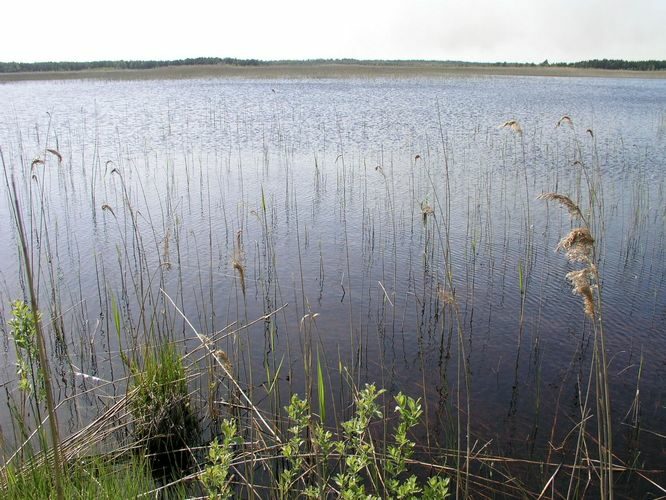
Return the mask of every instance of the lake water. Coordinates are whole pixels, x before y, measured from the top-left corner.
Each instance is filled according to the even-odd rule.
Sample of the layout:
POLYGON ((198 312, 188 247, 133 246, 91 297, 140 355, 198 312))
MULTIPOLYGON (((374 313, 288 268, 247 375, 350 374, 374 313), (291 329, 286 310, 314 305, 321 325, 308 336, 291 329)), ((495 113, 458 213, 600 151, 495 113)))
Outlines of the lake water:
MULTIPOLYGON (((198 341, 159 290, 164 288, 198 329, 209 335, 230 324, 243 325, 286 304, 278 314, 220 342, 220 346, 236 354, 238 375, 259 399, 276 371, 283 390, 305 391, 304 360, 309 349, 325 363, 333 395, 345 386, 338 368, 345 366, 356 383, 374 382, 393 393, 400 391, 425 399, 429 444, 450 445, 451 416, 470 408, 473 439, 506 456, 540 459, 562 443, 580 417, 580 395, 587 383, 593 345, 591 326, 564 276, 575 267, 553 249, 572 226, 566 210, 535 198, 542 192, 557 191, 588 207, 587 175, 601 179, 593 227, 597 244, 617 455, 627 461, 638 448, 645 469, 666 467, 666 240, 666 80, 479 76, 442 78, 282 80, 203 79, 139 81, 55 81, 0 84, 0 142, 7 171, 15 174, 40 275, 42 310, 50 303, 64 334, 63 346, 54 341, 60 400, 81 391, 83 380, 74 371, 109 380, 118 370, 118 339, 109 305, 116 300, 123 314, 122 348, 145 343, 148 332, 186 338, 185 349, 192 350, 198 341), (521 124, 522 135, 500 125, 513 118, 521 124), (469 371, 469 395, 464 392, 462 358, 469 371), (454 305, 441 302, 443 295, 456 297, 454 305), (555 126, 564 114, 574 122, 555 126), (242 283, 234 262, 245 270, 242 283), (421 214, 427 204, 434 213, 421 214)), ((0 201, 0 296, 5 348, 0 382, 15 393, 14 348, 7 331, 10 301, 25 295, 5 180, 0 201)), ((83 417, 72 412, 68 429, 76 429, 83 417)), ((9 414, 3 409, 0 424, 7 430, 9 414)))

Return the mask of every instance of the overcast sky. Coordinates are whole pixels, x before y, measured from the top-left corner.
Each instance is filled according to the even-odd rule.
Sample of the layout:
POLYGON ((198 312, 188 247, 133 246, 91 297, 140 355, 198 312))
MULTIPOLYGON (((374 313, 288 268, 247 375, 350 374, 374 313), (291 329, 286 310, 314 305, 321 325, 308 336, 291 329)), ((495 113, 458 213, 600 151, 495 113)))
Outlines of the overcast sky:
POLYGON ((120 0, 110 1, 78 0, 4 0, 2 8, 2 26, 0 30, 0 61, 74 61, 132 59, 172 59, 206 56, 265 59, 357 58, 362 59, 417 59, 536 62, 574 61, 593 58, 666 59, 666 0, 401 0, 272 0, 212 0, 120 0))

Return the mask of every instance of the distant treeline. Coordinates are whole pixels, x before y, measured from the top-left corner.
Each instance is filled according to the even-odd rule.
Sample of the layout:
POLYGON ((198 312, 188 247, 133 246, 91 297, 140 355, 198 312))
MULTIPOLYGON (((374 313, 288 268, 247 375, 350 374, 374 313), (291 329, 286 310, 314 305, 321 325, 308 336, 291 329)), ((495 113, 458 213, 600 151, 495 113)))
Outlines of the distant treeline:
POLYGON ((170 66, 215 65, 224 64, 242 66, 256 66, 267 63, 253 59, 218 58, 210 57, 202 57, 174 60, 156 60, 134 61, 123 60, 113 61, 69 62, 41 62, 29 63, 7 62, 0 62, 0 73, 27 72, 54 71, 76 71, 98 69, 149 69, 170 66))
POLYGON ((666 60, 629 61, 618 59, 597 59, 568 63, 564 62, 550 63, 546 60, 539 64, 507 62, 486 63, 457 61, 412 60, 393 61, 389 60, 327 59, 296 60, 265 61, 254 59, 246 59, 207 57, 173 60, 157 60, 135 61, 123 60, 111 61, 71 62, 40 62, 30 63, 8 62, 0 62, 0 73, 34 72, 53 71, 75 71, 99 69, 128 69, 137 70, 171 66, 218 65, 251 66, 286 65, 348 64, 361 65, 398 65, 402 66, 426 64, 430 65, 453 66, 502 66, 523 67, 546 66, 645 71, 666 70, 666 60))
POLYGON ((629 61, 618 59, 595 59, 591 60, 583 61, 572 63, 567 63, 557 64, 560 66, 567 66, 583 68, 591 68, 617 70, 630 70, 645 71, 666 70, 666 60, 655 60, 633 61, 629 61))

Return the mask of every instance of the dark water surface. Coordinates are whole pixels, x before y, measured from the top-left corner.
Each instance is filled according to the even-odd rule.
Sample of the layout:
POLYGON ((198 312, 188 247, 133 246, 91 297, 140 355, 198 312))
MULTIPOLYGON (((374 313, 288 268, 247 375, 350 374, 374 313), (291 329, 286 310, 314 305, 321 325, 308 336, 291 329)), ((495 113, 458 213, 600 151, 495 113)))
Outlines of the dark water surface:
MULTIPOLYGON (((638 445, 641 465, 654 469, 666 467, 666 260, 665 256, 666 80, 478 76, 441 79, 87 81, 24 82, 0 84, 0 144, 8 171, 15 173, 27 219, 32 220, 32 246, 40 268, 42 304, 57 303, 68 361, 58 366, 60 399, 81 391, 82 378, 71 370, 107 379, 118 375, 118 339, 110 314, 111 294, 121 306, 127 346, 146 342, 145 326, 151 319, 194 348, 194 337, 158 290, 163 287, 200 331, 210 334, 233 322, 243 324, 288 303, 271 321, 256 324, 222 346, 240 355, 239 374, 260 398, 270 370, 281 368, 282 387, 304 393, 303 354, 310 340, 328 367, 330 388, 340 388, 339 365, 346 366, 355 379, 426 399, 430 440, 450 446, 450 417, 465 410, 460 362, 465 357, 471 375, 469 396, 473 438, 511 456, 543 458, 580 421, 580 394, 586 387, 593 347, 592 329, 563 275, 575 267, 553 249, 572 226, 565 210, 535 199, 541 192, 558 191, 587 208, 589 197, 585 172, 598 174, 600 207, 594 214, 608 356, 617 454, 627 460, 638 445), (456 305, 443 304, 437 290, 449 290, 446 263, 450 264, 456 305), (512 118, 521 123, 523 135, 498 126, 512 118), (454 311, 459 310, 464 340, 459 342, 454 311), (244 266, 245 294, 233 260, 244 266), (570 116, 574 125, 555 126, 563 115, 570 116), (421 210, 427 203, 435 212, 424 219, 421 210), (56 149, 64 157, 61 164, 46 148, 56 149), (152 306, 141 316, 141 303, 152 306), (236 245, 241 230, 242 252, 236 245)), ((15 235, 4 180, 0 202, 0 309, 4 317, 4 359, 0 382, 15 392, 14 348, 6 330, 10 300, 24 296, 15 235)), ((70 427, 75 429, 83 417, 72 411, 70 427)), ((7 430, 10 415, 2 410, 0 425, 7 430)))

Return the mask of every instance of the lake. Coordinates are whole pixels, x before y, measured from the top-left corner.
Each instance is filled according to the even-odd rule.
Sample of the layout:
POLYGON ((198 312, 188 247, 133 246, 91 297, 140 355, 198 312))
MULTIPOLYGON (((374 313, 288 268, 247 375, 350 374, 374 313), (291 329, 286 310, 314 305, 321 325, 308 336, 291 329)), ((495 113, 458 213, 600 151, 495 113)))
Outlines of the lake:
MULTIPOLYGON (((286 393, 313 394, 313 373, 319 359, 333 407, 329 422, 348 412, 350 386, 372 382, 394 394, 401 391, 424 400, 425 418, 419 444, 446 448, 462 436, 454 424, 469 417, 470 443, 500 456, 538 460, 569 460, 594 355, 594 328, 564 275, 579 268, 554 249, 575 224, 559 204, 536 199, 540 193, 561 192, 581 207, 595 240, 603 328, 607 355, 615 451, 619 459, 645 469, 666 468, 666 199, 666 80, 475 75, 432 78, 95 80, 0 83, 0 144, 8 175, 14 174, 26 222, 44 317, 53 318, 49 334, 59 401, 90 389, 91 380, 123 378, 119 350, 134 350, 158 338, 179 339, 188 353, 200 343, 164 292, 201 333, 219 339, 216 346, 228 352, 238 378, 263 405, 282 405, 266 396, 276 384, 286 393), (521 130, 501 126, 516 119, 521 130), (218 333, 231 324, 232 336, 218 333)), ((14 347, 8 329, 11 300, 27 297, 7 186, 4 180, 0 202, 0 309, 5 350, 0 379, 10 396, 17 397, 14 347)), ((94 415, 102 403, 91 397, 83 403, 63 406, 60 427, 71 433, 94 415)), ((13 443, 9 411, 3 407, 0 418, 5 440, 13 443)), ((653 491, 644 483, 636 491, 653 491)))

